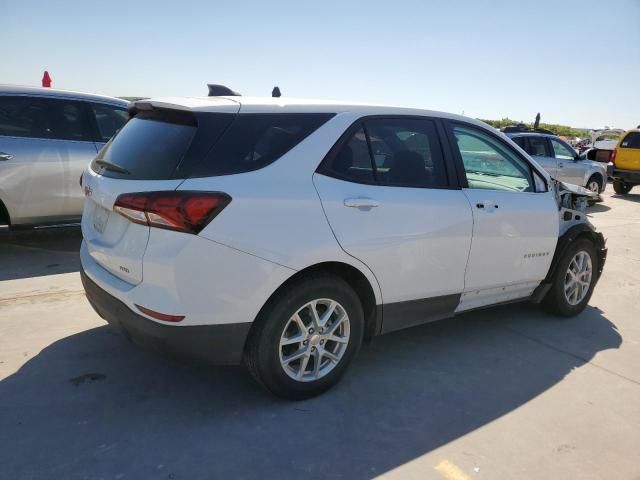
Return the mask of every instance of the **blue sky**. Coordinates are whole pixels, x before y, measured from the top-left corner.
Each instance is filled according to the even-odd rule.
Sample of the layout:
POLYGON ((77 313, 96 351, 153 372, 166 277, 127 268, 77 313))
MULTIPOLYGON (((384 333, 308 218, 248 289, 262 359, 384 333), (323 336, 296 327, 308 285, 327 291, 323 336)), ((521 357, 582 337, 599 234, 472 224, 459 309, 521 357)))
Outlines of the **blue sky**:
POLYGON ((204 1, 57 1, 3 0, 0 17, 0 83, 39 84, 44 69, 51 73, 54 87, 123 96, 205 95, 207 82, 224 83, 246 95, 269 95, 273 86, 278 84, 286 96, 340 99, 430 108, 484 118, 509 118, 531 121, 539 110, 544 121, 582 127, 613 126, 627 129, 640 124, 640 0, 584 0, 488 1, 466 0, 357 2, 325 0, 316 2, 204 1))

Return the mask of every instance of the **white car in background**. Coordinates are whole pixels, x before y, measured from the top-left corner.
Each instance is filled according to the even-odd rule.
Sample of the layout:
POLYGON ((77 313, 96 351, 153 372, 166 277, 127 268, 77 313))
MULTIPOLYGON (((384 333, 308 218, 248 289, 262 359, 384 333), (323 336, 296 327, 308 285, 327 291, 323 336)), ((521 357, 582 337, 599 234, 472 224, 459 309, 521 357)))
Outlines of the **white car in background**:
POLYGON ((499 303, 526 300, 541 302, 558 315, 573 316, 584 310, 602 270, 606 255, 603 236, 592 228, 584 214, 586 190, 557 183, 514 143, 481 122, 460 116, 415 109, 354 105, 315 101, 230 96, 226 97, 153 99, 132 104, 132 118, 99 154, 82 178, 86 198, 82 222, 81 273, 88 300, 102 317, 134 341, 216 363, 245 363, 256 379, 273 393, 291 399, 307 398, 325 391, 339 380, 357 353, 363 339, 499 303))
POLYGON ((46 88, 0 85, 0 225, 18 227, 79 222, 82 213, 83 195, 78 183, 81 174, 100 149, 128 119, 127 101, 103 96, 46 88))

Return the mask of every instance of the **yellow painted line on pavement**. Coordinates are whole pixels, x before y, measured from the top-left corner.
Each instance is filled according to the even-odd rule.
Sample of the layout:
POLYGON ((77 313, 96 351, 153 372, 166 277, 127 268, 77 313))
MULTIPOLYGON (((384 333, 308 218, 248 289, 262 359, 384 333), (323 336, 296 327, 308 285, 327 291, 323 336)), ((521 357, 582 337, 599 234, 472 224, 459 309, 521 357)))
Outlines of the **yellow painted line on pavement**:
POLYGON ((441 476, 447 480, 471 480, 471 478, 462 471, 459 467, 452 463, 447 460, 444 460, 435 466, 435 470, 439 472, 441 476))

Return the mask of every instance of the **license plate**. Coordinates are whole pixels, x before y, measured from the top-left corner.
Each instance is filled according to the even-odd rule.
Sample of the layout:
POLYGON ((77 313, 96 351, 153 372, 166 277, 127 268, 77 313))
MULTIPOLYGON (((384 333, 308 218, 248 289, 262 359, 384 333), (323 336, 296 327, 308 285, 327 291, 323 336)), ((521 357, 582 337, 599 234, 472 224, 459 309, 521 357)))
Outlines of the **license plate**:
POLYGON ((105 208, 100 206, 96 206, 94 213, 93 220, 93 228, 98 232, 102 234, 104 232, 110 213, 110 211, 105 208))

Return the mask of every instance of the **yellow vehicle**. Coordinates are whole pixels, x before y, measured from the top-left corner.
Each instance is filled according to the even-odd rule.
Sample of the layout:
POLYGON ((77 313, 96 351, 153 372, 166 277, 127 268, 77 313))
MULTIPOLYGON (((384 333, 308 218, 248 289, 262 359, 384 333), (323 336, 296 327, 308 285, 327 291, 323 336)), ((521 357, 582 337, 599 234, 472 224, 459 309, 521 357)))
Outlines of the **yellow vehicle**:
POLYGON ((633 186, 640 184, 640 125, 639 128, 630 130, 623 135, 611 155, 608 167, 608 176, 613 179, 613 185, 614 191, 618 194, 627 194, 633 186))

